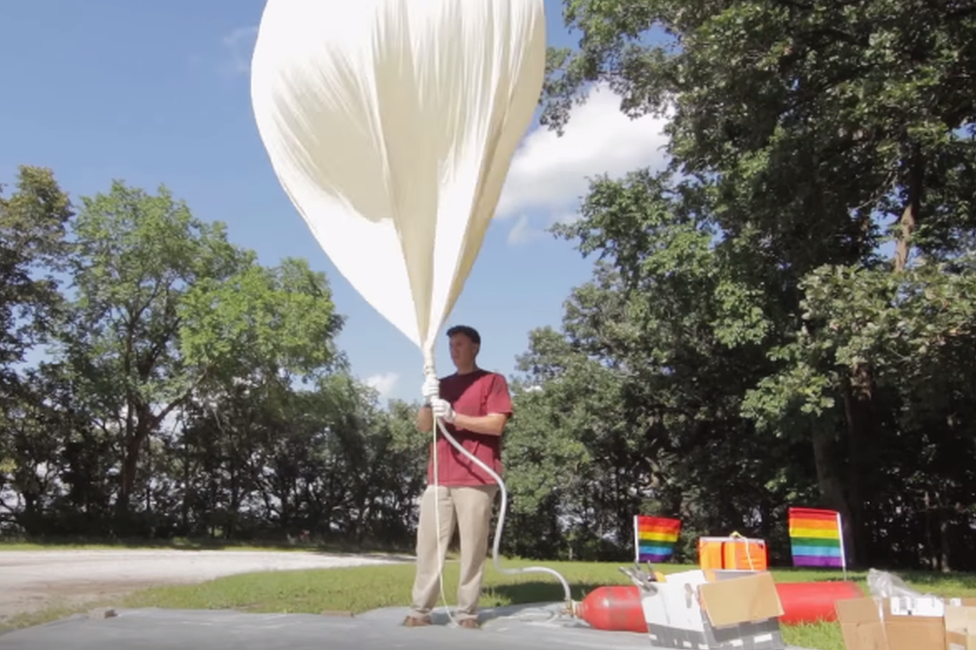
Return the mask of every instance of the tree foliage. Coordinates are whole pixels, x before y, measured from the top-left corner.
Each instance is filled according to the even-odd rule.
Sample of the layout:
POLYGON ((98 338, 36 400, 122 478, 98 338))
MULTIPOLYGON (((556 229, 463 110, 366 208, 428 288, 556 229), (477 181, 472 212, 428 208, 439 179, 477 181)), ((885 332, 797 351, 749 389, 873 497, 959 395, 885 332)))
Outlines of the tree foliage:
MULTIPOLYGON (((562 335, 576 354, 630 382, 627 423, 636 434, 647 420, 635 414, 651 411, 668 443, 653 447, 653 428, 642 434, 649 459, 675 487, 676 501, 667 503, 660 485, 637 488, 654 508, 681 515, 693 529, 720 533, 739 528, 764 535, 782 557, 785 506, 815 503, 843 512, 849 555, 858 563, 891 562, 942 567, 968 565, 972 501, 964 487, 974 462, 968 404, 974 399, 964 362, 973 352, 971 299, 976 101, 968 86, 976 65, 976 13, 967 2, 862 2, 617 0, 564 2, 565 23, 581 33, 579 47, 551 51, 542 121, 557 130, 573 129, 569 111, 599 85, 619 94, 623 113, 667 115, 669 167, 660 175, 639 169, 622 179, 596 179, 576 222, 555 230, 602 260, 590 285, 567 306, 562 335)), ((573 402, 578 409, 594 397, 582 390, 573 402)), ((626 526, 600 531, 624 539, 626 526)), ((562 384, 562 371, 545 379, 562 384)))
POLYGON ((2 205, 4 292, 6 378, 0 440, 0 527, 36 536, 207 536, 224 539, 291 536, 401 544, 412 535, 414 500, 422 486, 422 439, 412 428, 413 406, 396 402, 382 409, 374 392, 356 381, 335 341, 344 321, 333 303, 328 280, 302 260, 285 259, 273 268, 258 265, 255 253, 228 242, 223 224, 201 222, 163 186, 153 195, 117 180, 107 193, 82 198, 76 213, 48 170, 24 167, 16 191, 2 205), (14 368, 29 350, 42 355, 40 362, 14 368))

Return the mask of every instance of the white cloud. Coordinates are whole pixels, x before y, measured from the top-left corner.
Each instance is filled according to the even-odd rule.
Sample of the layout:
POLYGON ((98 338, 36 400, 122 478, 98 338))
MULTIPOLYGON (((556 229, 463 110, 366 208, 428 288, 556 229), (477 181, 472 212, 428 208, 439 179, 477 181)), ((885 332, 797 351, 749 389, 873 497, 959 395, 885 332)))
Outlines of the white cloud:
POLYGON ((229 70, 230 74, 248 74, 250 70, 250 61, 256 40, 258 30, 258 26, 248 26, 235 29, 222 38, 222 42, 230 57, 229 70))
POLYGON ((497 211, 497 217, 516 219, 509 236, 509 244, 524 243, 534 238, 531 221, 541 219, 546 225, 573 220, 581 199, 586 195, 590 179, 603 174, 616 177, 638 168, 647 167, 662 168, 666 160, 664 149, 668 138, 662 133, 667 120, 649 115, 632 120, 620 110, 620 98, 607 88, 599 87, 592 90, 584 104, 574 107, 562 137, 545 127, 536 128, 525 137, 514 157, 497 211))
POLYGON ((399 377, 396 372, 389 372, 372 375, 366 378, 364 383, 377 390, 381 397, 385 398, 390 396, 398 381, 399 377))
POLYGON ((528 216, 523 214, 519 216, 509 232, 508 241, 510 245, 524 244, 533 239, 540 237, 543 233, 541 230, 535 229, 532 226, 528 216))

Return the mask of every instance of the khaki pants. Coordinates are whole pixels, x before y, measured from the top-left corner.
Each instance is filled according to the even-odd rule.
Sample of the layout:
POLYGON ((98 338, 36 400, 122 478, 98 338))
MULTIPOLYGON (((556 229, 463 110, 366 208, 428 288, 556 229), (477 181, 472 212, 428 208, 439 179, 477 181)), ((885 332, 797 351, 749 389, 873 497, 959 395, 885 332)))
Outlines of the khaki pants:
POLYGON ((459 529, 460 545, 460 575, 457 593, 456 619, 476 618, 487 551, 493 502, 499 486, 493 485, 461 487, 428 486, 422 497, 416 547, 416 575, 412 593, 412 616, 428 616, 440 598, 439 567, 442 563, 456 523, 459 529), (438 533, 436 529, 435 506, 440 520, 440 557, 438 553, 438 533))

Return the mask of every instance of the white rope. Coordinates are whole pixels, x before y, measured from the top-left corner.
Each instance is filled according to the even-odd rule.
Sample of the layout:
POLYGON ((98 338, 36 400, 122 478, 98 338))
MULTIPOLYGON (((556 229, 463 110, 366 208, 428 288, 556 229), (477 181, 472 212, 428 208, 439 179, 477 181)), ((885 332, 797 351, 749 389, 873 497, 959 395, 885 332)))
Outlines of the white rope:
POLYGON ((438 578, 440 595, 449 619, 454 625, 460 625, 452 614, 445 594, 443 575, 443 568, 446 557, 446 552, 443 548, 439 513, 440 509, 440 498, 438 478, 437 442, 437 431, 440 420, 437 416, 433 416, 434 425, 432 429, 433 439, 432 460, 433 470, 433 504, 438 556, 438 578))
MULTIPOLYGON (((730 535, 731 538, 736 539, 742 539, 745 545, 746 553, 746 557, 751 571, 756 571, 755 565, 752 558, 750 548, 751 547, 750 540, 746 538, 736 531, 733 531, 730 535)), ((724 565, 724 558, 723 563, 724 565)))

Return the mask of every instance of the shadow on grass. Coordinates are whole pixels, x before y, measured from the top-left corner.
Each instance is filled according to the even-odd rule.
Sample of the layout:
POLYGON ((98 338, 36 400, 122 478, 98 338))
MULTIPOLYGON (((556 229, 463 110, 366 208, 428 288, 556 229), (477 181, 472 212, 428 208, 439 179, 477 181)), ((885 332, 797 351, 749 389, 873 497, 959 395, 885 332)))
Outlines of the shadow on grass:
MULTIPOLYGON (((486 595, 497 597, 501 601, 507 601, 514 605, 563 602, 565 596, 563 588, 558 582, 528 581, 530 582, 512 583, 486 586, 484 591, 486 595)), ((606 585, 591 583, 576 583, 569 581, 572 599, 576 601, 580 601, 593 590, 606 585)))
MULTIPOLYGON (((934 593, 963 591, 976 593, 976 572, 949 572, 945 573, 910 569, 882 569, 877 570, 893 574, 907 583, 923 591, 930 590, 934 593)), ((837 571, 820 571, 789 567, 773 567, 773 571, 778 582, 835 582, 844 580, 843 572, 837 571)), ((848 570, 847 580, 858 583, 866 595, 868 595, 867 570, 848 570)))
POLYGON ((967 590, 976 591, 976 574, 968 572, 958 572, 945 573, 918 571, 911 570, 909 571, 894 571, 893 573, 907 582, 922 587, 942 587, 948 584, 967 590))
POLYGON ((848 570, 846 577, 842 571, 834 570, 824 570, 808 569, 800 567, 769 567, 775 578, 778 582, 837 582, 841 581, 862 582, 866 579, 867 571, 848 570))
POLYGON ((0 550, 60 550, 83 549, 125 549, 129 550, 152 549, 195 551, 248 551, 292 551, 336 555, 385 557, 396 556, 401 559, 412 562, 414 549, 407 545, 367 543, 361 545, 343 541, 312 542, 308 541, 272 539, 228 540, 208 538, 176 538, 166 539, 130 538, 54 537, 21 537, 17 538, 0 538, 0 550))

